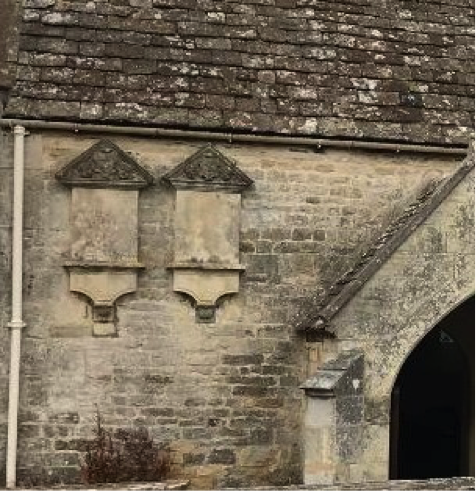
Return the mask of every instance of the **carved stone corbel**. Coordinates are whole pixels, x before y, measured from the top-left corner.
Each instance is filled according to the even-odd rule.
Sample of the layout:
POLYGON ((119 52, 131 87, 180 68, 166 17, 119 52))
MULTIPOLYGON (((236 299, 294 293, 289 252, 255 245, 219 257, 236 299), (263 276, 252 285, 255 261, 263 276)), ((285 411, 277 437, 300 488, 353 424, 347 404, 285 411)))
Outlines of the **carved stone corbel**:
POLYGON ((70 290, 85 295, 92 301, 94 335, 115 335, 115 302, 122 295, 136 291, 137 285, 137 270, 143 267, 138 261, 138 197, 140 189, 153 183, 153 177, 111 141, 101 140, 58 172, 56 176, 59 181, 72 188, 71 209, 71 260, 64 264, 70 274, 70 290))
POLYGON ((239 243, 241 192, 253 183, 233 162, 212 146, 208 144, 167 174, 162 178, 176 189, 174 262, 172 266, 174 276, 173 285, 174 291, 185 293, 193 299, 196 309, 196 322, 214 322, 216 305, 221 296, 239 292, 239 275, 244 269, 239 260, 239 243))

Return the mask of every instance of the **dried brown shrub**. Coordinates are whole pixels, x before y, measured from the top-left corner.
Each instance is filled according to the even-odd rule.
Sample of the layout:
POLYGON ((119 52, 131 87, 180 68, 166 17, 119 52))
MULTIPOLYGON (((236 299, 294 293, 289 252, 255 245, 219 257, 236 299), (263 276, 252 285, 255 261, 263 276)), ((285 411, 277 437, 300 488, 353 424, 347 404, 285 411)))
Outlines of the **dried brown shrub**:
POLYGON ((88 484, 99 483, 135 482, 140 481, 162 481, 167 478, 170 468, 170 450, 167 443, 155 443, 146 428, 142 427, 136 428, 120 429, 113 432, 104 428, 99 411, 97 415, 97 422, 94 438, 88 447, 81 466, 81 475, 83 482, 88 484))

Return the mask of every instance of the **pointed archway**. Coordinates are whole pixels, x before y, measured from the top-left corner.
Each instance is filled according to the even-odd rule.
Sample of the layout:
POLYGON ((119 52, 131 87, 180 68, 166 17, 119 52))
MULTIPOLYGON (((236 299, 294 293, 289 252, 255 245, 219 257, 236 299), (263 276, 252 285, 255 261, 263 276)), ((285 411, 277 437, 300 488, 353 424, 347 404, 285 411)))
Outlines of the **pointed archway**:
MULTIPOLYGON (((448 433, 459 435, 455 440, 459 456, 453 460, 443 451, 437 452, 439 459, 445 461, 445 473, 472 474, 474 470, 470 438, 472 422, 472 404, 468 402, 474 392, 470 375, 474 351, 472 337, 473 314, 468 314, 468 307, 474 300, 469 301, 465 307, 457 308, 474 295, 474 177, 474 156, 470 155, 450 177, 442 180, 433 190, 408 207, 409 213, 401 215, 362 257, 353 269, 344 274, 331 288, 316 312, 302 323, 309 342, 320 340, 319 359, 327 360, 351 347, 362 352, 365 362, 362 421, 355 419, 353 424, 341 429, 339 464, 331 471, 324 460, 311 470, 328 482, 363 481, 384 481, 391 475, 394 479, 406 474, 401 469, 403 456, 409 456, 407 463, 426 461, 415 471, 420 475, 440 475, 444 466, 430 467, 431 462, 438 462, 438 458, 429 457, 438 444, 416 447, 411 441, 404 446, 399 442, 405 430, 398 406, 399 394, 407 389, 403 373, 407 373, 406 381, 416 384, 419 367, 407 369, 411 364, 410 357, 416 359, 432 333, 443 329, 442 340, 452 341, 451 345, 460 349, 456 364, 461 368, 451 377, 438 367, 455 366, 442 360, 429 375, 436 379, 433 400, 451 400, 456 378, 463 388, 458 391, 464 401, 456 406, 456 430, 450 427, 448 433), (465 328, 450 328, 451 321, 458 313, 467 319, 465 328), (393 391, 393 415, 390 410, 393 391), (393 437, 389 438, 391 426, 393 437), (313 337, 309 333, 321 334, 313 337)), ((432 400, 420 397, 425 389, 416 389, 406 400, 421 400, 420 408, 432 400)), ((335 452, 336 441, 328 438, 322 446, 331 452, 335 452)), ((451 421, 451 415, 433 415, 433 420, 451 421)), ((336 417, 332 435, 337 435, 339 424, 336 417)), ((426 387, 425 377, 420 375, 420 386, 426 387)), ((427 421, 423 417, 423 423, 415 426, 424 427, 427 421)), ((429 358, 424 352, 419 361, 429 358)), ((347 404, 353 411, 356 405, 347 404)), ((312 422, 322 420, 316 417, 312 422)))
POLYGON ((420 342, 407 359, 400 371, 392 392, 390 478, 395 479, 410 479, 448 477, 474 475, 474 296, 458 306, 432 329, 420 342))

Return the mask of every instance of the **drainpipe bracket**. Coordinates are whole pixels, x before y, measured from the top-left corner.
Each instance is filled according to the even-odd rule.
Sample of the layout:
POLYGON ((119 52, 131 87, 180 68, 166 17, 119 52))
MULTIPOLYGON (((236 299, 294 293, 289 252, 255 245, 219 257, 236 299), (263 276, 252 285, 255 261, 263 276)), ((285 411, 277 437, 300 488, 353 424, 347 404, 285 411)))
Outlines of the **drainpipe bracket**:
POLYGON ((24 127, 16 125, 12 123, 10 126, 6 126, 4 127, 9 128, 12 134, 17 134, 26 137, 31 135, 31 131, 30 131, 24 127))
POLYGON ((21 329, 25 327, 26 327, 26 323, 25 323, 22 321, 17 321, 13 320, 13 321, 7 323, 7 327, 13 329, 21 329))
POLYGON ((26 130, 24 126, 19 125, 15 125, 13 128, 13 133, 16 134, 24 135, 26 132, 26 130))

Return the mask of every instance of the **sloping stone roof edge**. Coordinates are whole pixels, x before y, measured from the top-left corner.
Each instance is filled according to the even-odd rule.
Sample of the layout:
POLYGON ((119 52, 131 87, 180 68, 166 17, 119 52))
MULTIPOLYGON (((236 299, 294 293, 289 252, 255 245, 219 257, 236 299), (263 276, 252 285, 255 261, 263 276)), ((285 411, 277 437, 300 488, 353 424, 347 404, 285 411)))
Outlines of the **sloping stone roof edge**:
POLYGON ((474 167, 474 145, 471 144, 467 156, 453 174, 438 182, 431 183, 420 195, 386 230, 361 257, 354 267, 342 275, 327 292, 320 303, 315 314, 302 321, 297 327, 298 331, 313 332, 323 337, 335 337, 336 334, 330 326, 330 321, 356 294, 362 287, 381 267, 415 230, 419 228, 449 195, 455 188, 474 167))

